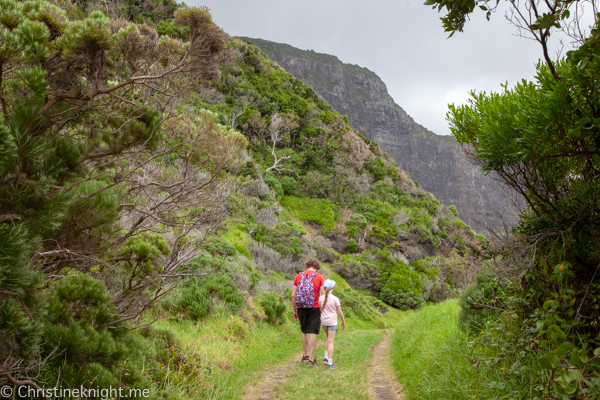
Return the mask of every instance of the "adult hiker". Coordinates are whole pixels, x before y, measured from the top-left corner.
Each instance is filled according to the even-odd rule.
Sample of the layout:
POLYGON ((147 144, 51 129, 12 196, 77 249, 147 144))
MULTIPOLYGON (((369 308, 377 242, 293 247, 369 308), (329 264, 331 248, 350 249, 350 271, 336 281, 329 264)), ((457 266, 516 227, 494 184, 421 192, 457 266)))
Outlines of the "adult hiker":
POLYGON ((317 272, 320 268, 320 263, 314 259, 310 259, 305 264, 306 270, 296 276, 293 285, 292 295, 291 297, 295 320, 300 321, 303 352, 302 362, 306 362, 310 365, 317 365, 315 358, 315 353, 317 341, 317 336, 320 331, 320 318, 319 295, 324 293, 322 287, 325 278, 317 272))

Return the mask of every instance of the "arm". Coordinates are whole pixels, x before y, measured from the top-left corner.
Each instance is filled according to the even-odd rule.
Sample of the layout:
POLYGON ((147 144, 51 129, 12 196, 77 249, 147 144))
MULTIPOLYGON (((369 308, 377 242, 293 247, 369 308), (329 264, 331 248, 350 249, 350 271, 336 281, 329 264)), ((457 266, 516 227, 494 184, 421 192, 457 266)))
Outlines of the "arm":
POLYGON ((291 295, 291 299, 293 311, 293 316, 294 320, 298 321, 299 319, 296 307, 296 294, 297 286, 293 286, 292 294, 291 295))
POLYGON ((342 321, 342 329, 345 330, 345 326, 346 327, 344 315, 341 309, 341 306, 336 306, 338 317, 339 315, 342 321))

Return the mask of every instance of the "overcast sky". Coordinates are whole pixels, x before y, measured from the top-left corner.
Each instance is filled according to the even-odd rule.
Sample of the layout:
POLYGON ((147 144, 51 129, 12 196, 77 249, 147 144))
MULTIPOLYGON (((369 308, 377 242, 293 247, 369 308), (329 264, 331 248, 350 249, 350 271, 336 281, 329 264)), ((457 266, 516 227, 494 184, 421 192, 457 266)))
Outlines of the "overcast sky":
POLYGON ((423 5, 424 0, 372 0, 368 1, 340 0, 186 0, 187 5, 205 5, 212 9, 215 22, 231 35, 259 38, 334 55, 344 62, 366 67, 381 77, 395 101, 419 123, 438 134, 450 134, 446 115, 448 103, 464 104, 470 90, 485 91, 499 91, 501 83, 508 82, 510 87, 523 78, 531 79, 535 72, 535 64, 541 56, 541 48, 535 42, 514 36, 514 29, 505 19, 503 13, 496 13, 488 23, 483 12, 477 12, 466 26, 464 33, 457 33, 451 38, 443 31, 437 11, 423 5))

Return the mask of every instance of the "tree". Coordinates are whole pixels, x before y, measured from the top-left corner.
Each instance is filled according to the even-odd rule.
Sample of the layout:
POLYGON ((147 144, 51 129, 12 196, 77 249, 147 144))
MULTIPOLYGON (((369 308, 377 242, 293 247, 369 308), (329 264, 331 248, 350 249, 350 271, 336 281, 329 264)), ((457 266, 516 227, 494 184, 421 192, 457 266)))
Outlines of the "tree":
MULTIPOLYGON (((503 348, 518 348, 519 332, 514 333, 503 318, 514 315, 521 332, 531 329, 540 340, 539 366, 532 370, 528 381, 543 382, 543 386, 528 386, 529 393, 551 398, 597 398, 598 352, 590 351, 586 338, 596 337, 600 331, 595 321, 600 315, 597 304, 599 289, 597 280, 600 257, 600 99, 597 89, 600 83, 599 39, 597 22, 589 33, 580 29, 582 4, 597 12, 596 2, 558 1, 509 1, 512 12, 507 16, 519 29, 524 30, 542 45, 544 61, 538 64, 535 80, 531 82, 525 80, 509 89, 506 85, 500 93, 472 93, 469 104, 461 106, 450 105, 449 117, 452 132, 472 161, 487 172, 494 172, 507 185, 520 194, 528 205, 510 243, 488 254, 497 270, 509 268, 520 285, 492 282, 506 292, 489 296, 490 308, 497 318, 487 318, 505 332, 493 339, 494 345, 503 348), (567 58, 555 61, 548 56, 548 37, 559 28, 575 40, 576 49, 567 53, 567 58), (569 357, 552 351, 557 348, 569 348, 569 357), (565 376, 575 376, 570 381, 560 380, 565 376)), ((447 32, 461 31, 468 17, 478 5, 490 15, 500 1, 471 1, 451 2, 432 0, 428 4, 447 8, 448 14, 442 19, 447 32)), ((528 356, 508 352, 497 359, 511 359, 514 365, 523 365, 528 356)), ((484 290, 481 282, 476 290, 484 290)))
MULTIPOLYGON (((181 8, 175 14, 174 22, 189 31, 189 42, 158 35, 153 27, 109 19, 97 10, 82 20, 71 20, 62 9, 48 2, 2 0, 0 8, 0 343, 0 381, 28 378, 52 352, 60 353, 62 348, 42 350, 45 340, 41 322, 48 300, 61 281, 70 282, 83 274, 101 283, 99 291, 106 290, 99 298, 108 317, 86 321, 99 333, 135 327, 141 313, 170 291, 184 277, 199 273, 186 268, 202 243, 229 215, 228 196, 233 188, 222 172, 230 168, 236 153, 247 145, 244 136, 215 124, 213 115, 191 109, 186 94, 220 76, 219 66, 231 59, 225 35, 213 22, 207 8, 181 8), (38 290, 43 283, 49 290, 38 290)), ((84 314, 73 316, 72 325, 91 317, 84 314)))
MULTIPOLYGON (((559 78, 550 55, 548 43, 550 38, 556 31, 560 31, 573 40, 576 45, 581 45, 586 39, 589 32, 581 24, 584 14, 591 14, 595 25, 598 18, 598 2, 594 0, 527 0, 523 1, 513 0, 505 0, 508 7, 506 15, 507 20, 517 28, 517 35, 537 41, 541 45, 544 59, 547 65, 555 79, 559 78)), ((440 10, 445 9, 446 15, 441 18, 445 31, 450 32, 450 37, 456 32, 462 32, 465 24, 470 15, 478 8, 486 13, 486 19, 490 19, 492 14, 496 12, 501 2, 500 0, 464 0, 458 1, 436 0, 428 0, 424 3, 440 10)))
MULTIPOLYGON (((584 270, 594 270, 600 257, 600 246, 598 228, 600 203, 598 182, 600 141, 598 131, 600 123, 599 99, 595 90, 599 76, 595 52, 598 47, 598 30, 594 28, 587 39, 583 38, 584 32, 579 29, 583 6, 577 1, 563 1, 544 2, 531 0, 521 3, 509 0, 512 12, 509 17, 519 28, 527 30, 544 48, 545 65, 539 64, 535 82, 523 82, 498 94, 472 93, 470 104, 462 107, 450 106, 449 118, 453 134, 473 161, 485 171, 494 171, 505 184, 520 193, 529 206, 529 215, 522 219, 520 231, 535 238, 536 247, 545 243, 555 250, 557 240, 566 246, 559 253, 546 249, 556 257, 566 257, 567 248, 574 262, 584 270), (573 33, 571 37, 576 38, 575 29, 582 41, 577 50, 569 52, 566 60, 555 62, 548 58, 547 39, 556 28, 573 33), (541 234, 547 241, 540 241, 541 234)), ((442 20, 447 31, 461 31, 468 17, 474 10, 476 5, 485 10, 489 18, 500 2, 445 2, 433 0, 425 3, 449 11, 442 20)), ((586 3, 595 10, 597 5, 593 1, 586 3)))

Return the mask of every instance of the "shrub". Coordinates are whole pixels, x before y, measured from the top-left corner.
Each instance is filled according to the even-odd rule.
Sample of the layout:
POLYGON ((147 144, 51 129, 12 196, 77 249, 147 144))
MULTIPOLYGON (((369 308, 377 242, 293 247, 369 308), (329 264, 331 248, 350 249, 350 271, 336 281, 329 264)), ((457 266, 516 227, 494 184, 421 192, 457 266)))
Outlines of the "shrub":
POLYGON ((305 248, 305 246, 300 237, 307 233, 302 226, 292 222, 279 222, 272 230, 264 226, 259 228, 255 236, 256 240, 277 251, 284 257, 292 255, 301 255, 305 248))
POLYGON ((364 256, 362 254, 346 255, 343 256, 341 261, 337 262, 332 265, 333 270, 347 280, 351 280, 353 284, 362 288, 373 288, 377 283, 377 277, 379 273, 379 269, 374 260, 372 260, 368 252, 363 252, 364 256))
POLYGON ((463 237, 459 232, 455 237, 454 240, 458 247, 462 255, 464 256, 467 254, 468 250, 465 239, 463 237))
POLYGON ((301 179, 301 184, 304 190, 308 195, 313 196, 326 197, 332 187, 333 180, 331 175, 327 175, 317 171, 308 171, 301 179))
POLYGON ((455 216, 458 216, 458 211, 455 205, 451 205, 446 208, 455 216))
POLYGON ((288 209, 293 216, 303 221, 308 221, 316 223, 322 226, 327 231, 331 231, 335 224, 335 214, 334 207, 330 200, 326 199, 321 199, 301 198, 293 196, 286 196, 281 200, 281 204, 288 209))
POLYGON ((302 271, 303 265, 301 262, 293 260, 293 257, 290 255, 284 258, 280 253, 262 243, 255 242, 248 248, 252 256, 254 263, 259 266, 263 266, 267 269, 287 273, 296 273, 302 271))
POLYGON ((280 182, 283 190, 284 195, 293 195, 296 193, 297 189, 297 181, 292 177, 286 177, 288 176, 281 178, 280 182))
POLYGON ((348 231, 348 235, 351 237, 353 236, 358 232, 363 229, 367 226, 368 222, 364 215, 360 214, 355 214, 351 216, 347 222, 348 231))
POLYGON ((283 189, 281 184, 279 180, 274 175, 270 174, 265 174, 263 178, 263 180, 270 188, 274 190, 277 196, 278 197, 284 196, 283 195, 283 189))
POLYGON ((285 322, 285 316, 284 314, 287 309, 287 302, 284 297, 275 293, 264 293, 260 299, 260 304, 264 311, 266 316, 266 321, 270 324, 274 325, 281 324, 285 322))
POLYGON ((249 243, 250 239, 245 225, 237 224, 239 225, 228 226, 226 231, 221 237, 232 244, 237 251, 242 254, 248 258, 252 257, 247 248, 246 244, 249 243))
POLYGON ((205 288, 209 293, 218 295, 227 305, 231 312, 236 312, 244 305, 245 301, 244 297, 238 290, 233 281, 229 276, 219 275, 213 275, 204 279, 201 283, 203 288, 205 288))
POLYGON ((378 200, 371 195, 367 195, 369 196, 364 196, 359 199, 357 207, 357 211, 361 212, 369 222, 375 222, 376 219, 385 219, 390 221, 388 222, 392 222, 392 217, 397 214, 399 210, 391 204, 385 201, 378 200))
POLYGON ((421 274, 413 270, 405 263, 394 258, 390 258, 386 251, 382 250, 379 254, 384 264, 384 271, 380 276, 380 296, 382 300, 389 304, 402 309, 411 309, 420 307, 424 304, 423 293, 423 284, 421 278, 421 274))
POLYGON ((203 244, 202 242, 201 248, 209 253, 213 256, 231 256, 235 255, 237 251, 235 247, 230 243, 226 240, 216 237, 205 240, 203 244))
POLYGON ((372 173, 373 177, 374 177, 375 181, 379 181, 383 179, 387 175, 388 169, 385 165, 384 159, 377 157, 377 159, 372 162, 365 165, 365 169, 372 173))
POLYGON ((358 244, 355 240, 351 238, 346 242, 345 247, 344 245, 346 251, 350 253, 354 253, 358 252, 359 248, 358 244))
POLYGON ((200 285, 198 282, 194 282, 194 283, 182 289, 180 293, 180 297, 177 302, 174 310, 179 313, 184 313, 193 319, 198 320, 208 316, 211 306, 211 302, 208 290, 200 285))
POLYGON ((469 226, 459 219, 457 218, 453 221, 456 228, 461 229, 469 229, 469 226))
POLYGON ((411 290, 395 289, 395 290, 384 286, 380 294, 381 299, 387 303, 402 310, 416 309, 420 308, 426 304, 423 298, 422 294, 416 294, 411 290))
MULTIPOLYGON (((53 284, 48 292, 46 313, 43 323, 44 342, 40 343, 42 358, 59 352, 61 357, 48 357, 46 367, 61 371, 61 381, 73 386, 90 383, 94 377, 95 384, 116 386, 120 384, 132 387, 146 387, 151 384, 147 378, 157 373, 158 367, 154 360, 156 356, 154 348, 137 332, 121 329, 110 329, 106 327, 115 311, 109 304, 111 297, 107 290, 104 282, 74 270, 64 269, 65 275, 70 275, 53 284), (128 374, 119 373, 126 369, 128 374)), ((15 307, 13 298, 0 304, 0 315, 7 315, 3 322, 13 324, 18 334, 27 333, 27 329, 40 327, 15 324, 15 307)))
POLYGON ((348 289, 339 287, 335 289, 335 294, 340 300, 340 304, 345 316, 352 316, 365 321, 374 322, 379 320, 381 315, 377 309, 381 308, 385 310, 385 305, 381 304, 380 301, 373 297, 364 295, 356 290, 348 289))
POLYGON ((237 175, 242 176, 247 176, 253 179, 258 179, 259 177, 258 171, 258 167, 254 161, 253 160, 249 160, 244 165, 237 173, 237 175))

